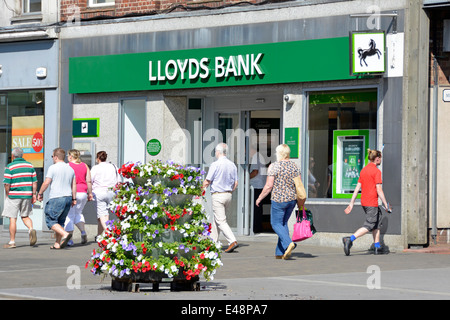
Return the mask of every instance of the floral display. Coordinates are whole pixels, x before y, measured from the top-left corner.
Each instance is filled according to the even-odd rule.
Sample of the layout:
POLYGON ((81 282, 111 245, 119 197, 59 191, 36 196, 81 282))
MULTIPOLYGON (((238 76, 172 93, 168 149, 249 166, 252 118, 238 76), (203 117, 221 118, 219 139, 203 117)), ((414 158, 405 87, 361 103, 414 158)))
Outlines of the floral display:
POLYGON ((164 163, 158 159, 144 164, 138 163, 126 163, 119 169, 119 173, 129 181, 117 184, 114 190, 115 196, 109 207, 117 218, 109 221, 103 234, 97 237, 99 248, 93 251, 86 265, 95 274, 108 274, 117 279, 173 278, 190 280, 201 274, 206 280, 212 280, 217 268, 221 266, 220 250, 210 237, 210 225, 206 217, 204 208, 200 201, 202 197, 202 177, 205 173, 198 168, 188 166, 186 167, 170 162, 164 163))

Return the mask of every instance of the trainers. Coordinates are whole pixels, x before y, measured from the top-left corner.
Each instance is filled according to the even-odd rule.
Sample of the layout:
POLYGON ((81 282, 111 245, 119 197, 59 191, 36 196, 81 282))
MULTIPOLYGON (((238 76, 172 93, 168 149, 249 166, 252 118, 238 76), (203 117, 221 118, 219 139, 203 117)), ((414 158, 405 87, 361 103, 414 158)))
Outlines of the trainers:
POLYGON ((81 234, 81 244, 86 244, 87 242, 87 234, 81 234))
POLYGON ((378 247, 380 248, 374 247, 374 252, 373 250, 374 255, 388 254, 389 252, 387 249, 386 251, 384 247, 378 247))
POLYGON ((350 254, 350 249, 352 246, 352 242, 350 238, 351 237, 345 237, 341 240, 343 240, 344 248, 344 252, 346 256, 349 256, 350 254))
POLYGON ((36 244, 37 240, 36 230, 32 229, 33 230, 30 230, 29 238, 30 242, 30 246, 34 246, 36 244))
POLYGON ((15 243, 10 244, 10 243, 3 245, 3 248, 7 249, 11 249, 16 248, 16 247, 15 243))

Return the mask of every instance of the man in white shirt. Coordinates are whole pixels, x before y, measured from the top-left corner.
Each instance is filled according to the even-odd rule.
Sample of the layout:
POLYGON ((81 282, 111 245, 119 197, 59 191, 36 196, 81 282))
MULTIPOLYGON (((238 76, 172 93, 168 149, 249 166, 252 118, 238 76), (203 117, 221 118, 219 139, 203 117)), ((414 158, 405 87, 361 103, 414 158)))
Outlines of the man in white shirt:
POLYGON ((230 204, 232 197, 232 193, 236 188, 238 184, 237 169, 236 165, 226 157, 227 151, 227 146, 224 142, 215 147, 215 151, 217 160, 211 164, 206 178, 202 185, 205 190, 210 185, 210 189, 212 201, 212 208, 214 216, 212 221, 211 234, 213 241, 218 242, 219 232, 222 231, 229 245, 225 252, 230 253, 239 246, 233 233, 226 220, 226 211, 230 204))

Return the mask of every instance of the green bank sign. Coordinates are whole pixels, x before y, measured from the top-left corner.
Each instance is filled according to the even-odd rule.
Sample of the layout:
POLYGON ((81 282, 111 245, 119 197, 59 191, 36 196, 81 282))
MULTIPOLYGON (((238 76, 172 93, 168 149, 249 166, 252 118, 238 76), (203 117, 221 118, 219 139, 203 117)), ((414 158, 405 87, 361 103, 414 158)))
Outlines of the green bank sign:
POLYGON ((301 82, 354 79, 349 74, 349 37, 335 38, 227 47, 158 52, 136 53, 117 55, 74 57, 69 59, 69 93, 86 93, 132 91, 197 88, 271 84, 301 82))

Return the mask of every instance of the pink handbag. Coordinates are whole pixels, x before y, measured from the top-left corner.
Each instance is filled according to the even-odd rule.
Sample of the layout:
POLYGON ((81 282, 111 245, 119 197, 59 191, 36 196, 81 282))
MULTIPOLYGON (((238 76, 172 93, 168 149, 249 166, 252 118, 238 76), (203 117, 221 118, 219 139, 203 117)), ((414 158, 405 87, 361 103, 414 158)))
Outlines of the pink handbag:
POLYGON ((309 238, 313 235, 311 228, 310 221, 307 220, 307 218, 304 207, 303 208, 303 218, 300 218, 300 214, 297 215, 297 221, 294 225, 293 235, 292 236, 292 240, 293 242, 297 242, 305 240, 309 238))

